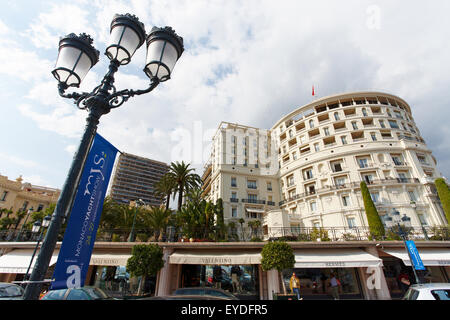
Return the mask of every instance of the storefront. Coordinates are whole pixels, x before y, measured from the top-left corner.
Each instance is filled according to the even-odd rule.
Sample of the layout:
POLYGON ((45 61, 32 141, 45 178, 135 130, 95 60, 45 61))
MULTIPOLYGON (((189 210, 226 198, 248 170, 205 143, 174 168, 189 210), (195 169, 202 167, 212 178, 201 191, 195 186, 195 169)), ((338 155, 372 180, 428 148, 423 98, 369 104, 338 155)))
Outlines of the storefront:
MULTIPOLYGON (((379 250, 379 254, 383 261, 384 269, 384 275, 392 298, 397 299, 402 298, 408 287, 399 280, 406 275, 412 285, 416 282, 414 274, 408 254, 405 248, 384 248, 379 250)), ((450 251, 445 249, 429 248, 420 248, 419 246, 418 251, 426 270, 416 272, 421 283, 443 283, 450 282, 450 251)))
POLYGON ((219 251, 202 250, 200 251, 190 251, 180 250, 173 253, 169 256, 169 264, 176 267, 179 271, 178 284, 177 288, 196 287, 208 287, 219 288, 234 294, 240 299, 251 300, 260 300, 260 272, 259 267, 261 256, 259 252, 219 251))
MULTIPOLYGON (((14 249, 0 256, 0 282, 5 282, 22 281, 29 267, 29 275, 32 271, 38 257, 39 251, 38 249, 36 253, 30 266, 34 251, 33 249, 14 249)), ((46 279, 48 279, 52 276, 55 264, 56 264, 59 252, 59 250, 55 250, 51 258, 50 262, 49 269, 46 275, 46 279)))
POLYGON ((289 284, 293 271, 300 280, 300 293, 302 298, 306 300, 309 299, 319 300, 324 299, 332 299, 330 282, 332 273, 340 281, 339 293, 340 299, 365 299, 363 287, 365 284, 361 279, 360 275, 362 268, 373 267, 379 268, 383 265, 381 259, 370 254, 361 249, 349 248, 347 249, 303 249, 294 251, 296 261, 293 269, 289 269, 283 270, 283 279, 285 287, 289 290, 289 284))
MULTIPOLYGON (((86 285, 98 287, 102 289, 110 295, 115 297, 132 296, 137 294, 141 283, 141 277, 132 277, 126 268, 127 261, 132 256, 127 251, 114 253, 108 252, 94 252, 91 257, 89 270, 86 279, 86 285)), ((156 280, 156 276, 152 277, 147 277, 144 284, 142 284, 142 294, 151 295, 155 295, 156 280)))

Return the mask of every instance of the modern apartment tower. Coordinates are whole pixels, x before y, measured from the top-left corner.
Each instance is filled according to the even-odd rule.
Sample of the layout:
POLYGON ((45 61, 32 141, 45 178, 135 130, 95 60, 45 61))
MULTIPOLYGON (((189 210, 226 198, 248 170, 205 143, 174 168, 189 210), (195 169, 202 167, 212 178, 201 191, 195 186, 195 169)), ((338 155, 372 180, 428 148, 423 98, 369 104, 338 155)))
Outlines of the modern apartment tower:
POLYGON ((160 206, 162 202, 162 198, 155 196, 155 185, 168 170, 168 165, 165 163, 126 153, 121 153, 115 168, 110 191, 110 195, 113 200, 122 203, 128 203, 141 199, 148 205, 153 206, 160 206))
POLYGON ((360 189, 360 182, 365 180, 381 217, 386 218, 393 212, 408 217, 412 226, 443 226, 447 222, 435 189, 434 180, 440 176, 435 158, 422 137, 413 118, 410 105, 400 97, 380 92, 355 92, 321 98, 295 110, 275 123, 269 131, 230 123, 222 123, 213 139, 211 158, 206 167, 205 193, 210 200, 224 199, 225 220, 241 219, 260 219, 264 228, 325 227, 364 227, 368 225, 360 189))

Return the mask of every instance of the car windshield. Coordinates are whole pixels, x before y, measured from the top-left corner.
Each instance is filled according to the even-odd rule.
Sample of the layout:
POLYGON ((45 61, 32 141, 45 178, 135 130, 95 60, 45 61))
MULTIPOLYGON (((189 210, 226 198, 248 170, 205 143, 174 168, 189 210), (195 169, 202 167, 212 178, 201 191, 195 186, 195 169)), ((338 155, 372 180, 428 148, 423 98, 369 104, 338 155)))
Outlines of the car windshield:
POLYGON ((85 288, 85 290, 94 300, 101 299, 108 299, 109 297, 102 291, 96 288, 85 288))
POLYGON ((22 293, 23 293, 21 288, 15 285, 6 285, 4 286, 0 286, 0 297, 17 297, 22 295, 22 293))
POLYGON ((442 289, 444 290, 432 290, 431 292, 433 296, 436 300, 450 300, 450 290, 442 289))
POLYGON ((417 299, 419 295, 419 291, 412 289, 414 288, 409 288, 404 297, 403 300, 417 300, 417 299))

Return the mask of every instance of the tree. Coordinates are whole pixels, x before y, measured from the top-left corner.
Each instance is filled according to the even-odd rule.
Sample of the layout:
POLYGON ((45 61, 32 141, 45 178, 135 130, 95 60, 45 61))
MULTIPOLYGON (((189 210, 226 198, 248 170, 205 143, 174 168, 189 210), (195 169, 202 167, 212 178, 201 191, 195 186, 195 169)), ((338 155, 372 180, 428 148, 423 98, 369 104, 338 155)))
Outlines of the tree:
POLYGON ((105 200, 104 205, 102 212, 102 216, 100 222, 100 227, 99 232, 106 231, 114 231, 114 233, 119 234, 123 239, 127 239, 130 235, 133 224, 134 217, 136 213, 136 221, 135 230, 139 229, 139 223, 141 220, 139 218, 145 210, 143 207, 138 206, 132 207, 128 204, 120 204, 115 202, 108 198, 105 200))
POLYGON ((259 220, 252 220, 247 223, 250 228, 251 228, 253 237, 257 238, 257 231, 258 229, 261 225, 261 221, 259 220))
POLYGON ((164 197, 165 201, 166 210, 169 210, 170 206, 170 198, 172 194, 176 192, 176 189, 177 185, 175 180, 171 178, 171 176, 167 174, 166 174, 156 183, 155 188, 155 193, 157 196, 164 197))
POLYGON ((385 234, 385 229, 377 210, 373 202, 368 188, 365 182, 363 180, 360 184, 361 191, 363 199, 366 214, 368 222, 369 230, 370 233, 373 238, 378 239, 382 238, 385 234))
POLYGON ((284 293, 286 295, 286 287, 282 277, 282 271, 285 269, 290 269, 294 267, 295 263, 295 256, 291 247, 286 242, 277 241, 273 242, 270 242, 265 245, 264 246, 261 253, 262 258, 261 261, 261 267, 263 271, 276 270, 278 271, 281 281, 284 293))
POLYGON ((450 190, 447 184, 443 178, 439 178, 435 180, 435 184, 437 189, 438 195, 440 200, 447 219, 447 224, 450 224, 450 190))
POLYGON ((244 242, 244 230, 243 225, 245 222, 246 221, 242 218, 241 218, 237 221, 240 223, 241 227, 242 242, 243 240, 244 242))
POLYGON ((142 221, 142 226, 147 227, 152 230, 155 238, 155 241, 159 242, 160 236, 165 234, 166 229, 169 225, 172 214, 172 211, 164 208, 165 207, 154 207, 149 210, 145 211, 140 217, 142 221))
POLYGON ((225 227, 224 218, 223 199, 219 198, 216 203, 215 207, 216 223, 216 227, 217 237, 222 240, 225 238, 225 231, 226 233, 225 227))
POLYGON ((189 168, 190 165, 183 162, 179 163, 179 162, 174 163, 172 162, 169 168, 169 172, 167 174, 170 178, 176 185, 176 189, 178 193, 178 211, 180 211, 182 206, 183 200, 183 195, 188 192, 192 189, 197 188, 201 185, 201 180, 200 176, 192 172, 196 169, 189 168))
POLYGON ((189 238, 193 238, 214 239, 214 205, 210 202, 205 200, 195 201, 191 201, 188 195, 188 200, 177 213, 177 224, 182 229, 182 233, 189 238))
POLYGON ((159 270, 164 266, 163 255, 163 251, 159 246, 155 244, 151 244, 147 245, 142 244, 140 245, 135 245, 132 249, 132 256, 128 259, 126 269, 130 272, 131 276, 136 277, 142 277, 140 283, 138 291, 138 295, 142 294, 144 284, 145 284, 146 277, 156 275, 159 270))

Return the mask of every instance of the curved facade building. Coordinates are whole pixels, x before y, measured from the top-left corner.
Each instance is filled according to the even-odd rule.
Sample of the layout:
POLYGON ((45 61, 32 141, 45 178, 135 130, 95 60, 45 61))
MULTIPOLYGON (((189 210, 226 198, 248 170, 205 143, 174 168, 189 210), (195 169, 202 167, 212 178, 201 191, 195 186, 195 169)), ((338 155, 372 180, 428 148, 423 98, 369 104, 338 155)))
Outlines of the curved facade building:
POLYGON ((436 160, 420 134, 412 115, 411 108, 406 101, 396 96, 379 92, 358 92, 325 97, 298 109, 278 121, 271 130, 278 140, 280 147, 278 151, 280 167, 279 177, 282 199, 279 204, 282 210, 288 212, 292 226, 318 226, 323 227, 350 226, 368 226, 360 190, 360 182, 365 180, 381 217, 395 211, 410 218, 413 226, 427 225, 431 226, 447 224, 435 192, 433 183, 435 179, 441 176, 436 166, 436 160))
POLYGON ((326 227, 366 227, 367 223, 359 183, 365 180, 380 215, 389 226, 392 213, 408 217, 412 227, 441 226, 447 223, 434 187, 434 180, 442 176, 436 167, 437 162, 421 136, 412 115, 411 108, 406 101, 397 96, 380 92, 355 92, 325 97, 299 108, 282 118, 269 130, 257 129, 234 124, 221 124, 214 138, 207 185, 209 189, 207 193, 212 200, 223 199, 226 219, 245 219, 260 218, 265 228, 326 227), (238 136, 235 128, 240 128, 242 132, 238 136), (261 213, 252 216, 248 212, 261 213))

